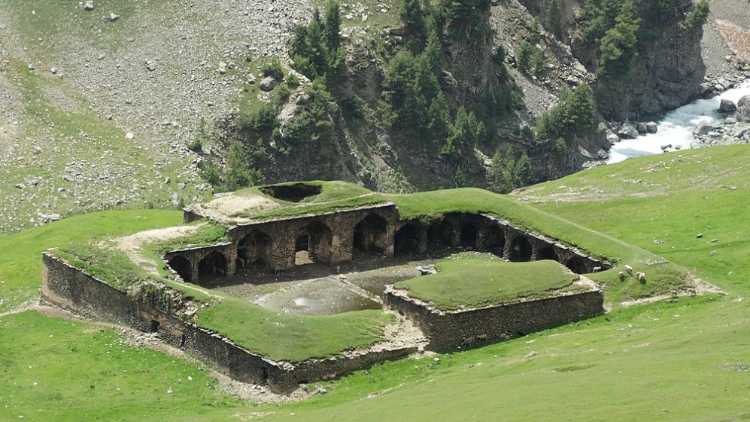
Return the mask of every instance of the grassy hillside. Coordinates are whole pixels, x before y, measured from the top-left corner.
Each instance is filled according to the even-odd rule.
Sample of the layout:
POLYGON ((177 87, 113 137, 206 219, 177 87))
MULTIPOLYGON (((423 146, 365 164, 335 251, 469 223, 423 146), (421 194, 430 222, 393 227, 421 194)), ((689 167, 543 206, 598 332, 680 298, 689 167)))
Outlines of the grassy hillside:
POLYGON ((81 244, 96 238, 104 238, 136 232, 148 229, 175 225, 181 223, 182 213, 172 210, 135 210, 121 211, 117 210, 76 216, 62 221, 11 235, 0 235, 0 299, 0 314, 26 301, 38 297, 42 269, 41 254, 47 248, 81 244))
MULTIPOLYGON (((685 152, 635 160, 618 165, 592 170, 520 193, 542 210, 558 212, 579 224, 635 244, 644 250, 668 256, 675 263, 693 269, 702 277, 723 287, 729 294, 677 300, 616 310, 605 316, 480 349, 433 358, 392 362, 325 385, 329 393, 302 403, 260 406, 228 399, 207 386, 188 391, 194 400, 180 403, 181 394, 164 394, 160 378, 152 382, 148 371, 117 385, 113 378, 90 389, 89 374, 67 371, 66 389, 77 394, 60 393, 57 368, 86 367, 93 374, 117 374, 124 369, 114 360, 84 360, 85 356, 60 352, 73 348, 89 350, 103 357, 117 337, 83 322, 70 325, 70 332, 58 334, 59 324, 71 324, 30 314, 0 317, 3 333, 14 339, 14 346, 0 341, 0 373, 23 371, 17 382, 0 385, 0 418, 16 420, 20 415, 32 415, 34 420, 72 420, 82 412, 112 420, 248 420, 361 421, 404 420, 487 421, 569 420, 606 421, 654 420, 687 421, 738 421, 750 419, 750 308, 746 296, 750 293, 748 187, 743 181, 750 180, 750 147, 738 146, 685 152), (582 192, 563 201, 559 192, 582 192), (30 355, 43 366, 27 362, 30 355), (666 188, 652 190, 659 183, 666 188)), ((162 377, 190 368, 182 361, 163 360, 157 352, 139 350, 139 359, 127 363, 129 373, 146 361, 162 377)))

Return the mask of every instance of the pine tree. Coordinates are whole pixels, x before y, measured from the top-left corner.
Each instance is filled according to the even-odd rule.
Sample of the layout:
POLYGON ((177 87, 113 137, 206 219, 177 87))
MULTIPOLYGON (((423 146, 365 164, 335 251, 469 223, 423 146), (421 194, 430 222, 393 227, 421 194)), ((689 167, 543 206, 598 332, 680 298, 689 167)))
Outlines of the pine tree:
POLYGON ((400 13, 401 20, 408 39, 408 47, 414 52, 418 52, 425 46, 427 34, 424 12, 422 5, 421 0, 403 0, 400 13))
POLYGON ((562 33, 562 13, 561 9, 560 0, 546 0, 545 7, 545 25, 548 31, 554 34, 555 36, 560 37, 562 33))

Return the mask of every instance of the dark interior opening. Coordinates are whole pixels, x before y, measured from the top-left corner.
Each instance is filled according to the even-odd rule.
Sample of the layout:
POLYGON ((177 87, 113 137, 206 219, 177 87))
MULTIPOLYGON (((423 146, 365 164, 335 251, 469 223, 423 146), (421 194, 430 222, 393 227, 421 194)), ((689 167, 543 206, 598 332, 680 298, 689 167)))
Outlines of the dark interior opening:
POLYGON ((387 230, 387 221, 382 217, 374 214, 370 214, 354 227, 354 248, 356 252, 367 254, 382 254, 385 249, 385 238, 387 230))
POLYGON ((575 256, 568 260, 566 265, 570 270, 577 274, 585 274, 591 272, 588 265, 587 266, 587 261, 583 258, 579 256, 575 256))
POLYGON ((306 198, 320 194, 322 190, 321 186, 302 183, 294 183, 294 184, 266 186, 259 189, 265 194, 281 200, 292 202, 300 202, 306 198))
POLYGON ((558 260, 557 255, 554 249, 550 244, 546 246, 542 247, 537 251, 536 260, 558 260))
POLYGON ((215 277, 223 276, 227 275, 227 261, 223 254, 217 251, 213 251, 199 262, 199 278, 204 279, 215 277))
POLYGON ((295 241, 295 265, 303 265, 311 263, 322 263, 326 264, 330 262, 332 237, 332 232, 328 226, 320 222, 313 222, 301 229, 295 241))
POLYGON ((394 247, 394 252, 396 256, 407 256, 419 254, 419 227, 414 223, 408 223, 399 229, 395 234, 394 247))
POLYGON ((443 220, 444 221, 435 222, 430 225, 428 229, 428 242, 431 248, 444 248, 453 246, 453 225, 447 221, 443 220))
POLYGON ((518 262, 530 261, 532 254, 532 246, 528 239, 522 235, 515 238, 512 243, 509 258, 511 261, 518 262))
POLYGON ((462 247, 467 248, 475 248, 477 244, 478 230, 474 224, 467 223, 462 225, 461 229, 460 238, 460 243, 462 247))
POLYGON ((247 235, 238 243, 238 267, 244 270, 254 269, 259 270, 263 270, 269 268, 269 260, 271 244, 271 238, 264 233, 257 231, 247 235))
POLYGON ((500 257, 503 257, 505 244, 505 232, 501 227, 492 225, 488 228, 486 233, 485 242, 485 246, 486 250, 500 257))
POLYGON ((177 255, 172 258, 168 261, 168 265, 185 281, 190 282, 192 281, 192 266, 189 260, 183 256, 177 255))
POLYGON ((152 320, 150 321, 149 332, 154 333, 158 332, 159 328, 160 325, 158 321, 154 320, 152 320))

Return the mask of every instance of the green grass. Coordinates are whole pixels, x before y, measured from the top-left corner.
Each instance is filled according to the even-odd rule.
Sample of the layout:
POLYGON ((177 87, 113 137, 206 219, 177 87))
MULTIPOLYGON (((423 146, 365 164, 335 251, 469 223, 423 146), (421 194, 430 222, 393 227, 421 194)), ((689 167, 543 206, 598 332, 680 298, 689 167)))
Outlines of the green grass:
POLYGON ((200 366, 156 351, 128 345, 123 338, 110 329, 100 328, 84 322, 75 322, 46 317, 35 312, 26 312, 0 318, 0 329, 3 339, 0 343, 0 374, 4 380, 0 385, 0 420, 55 421, 104 420, 139 420, 139 415, 151 419, 174 419, 184 417, 198 418, 219 408, 239 405, 239 402, 221 393, 215 380, 200 366))
POLYGON ((417 298, 430 303, 439 309, 448 311, 489 306, 524 298, 536 298, 549 296, 551 291, 559 290, 570 286, 579 278, 556 261, 539 261, 516 263, 507 262, 491 255, 471 253, 464 253, 441 260, 437 263, 438 274, 419 277, 397 283, 395 287, 407 290, 410 297, 417 298))
MULTIPOLYGON (((193 369, 182 361, 145 350, 136 350, 125 368, 102 338, 117 338, 111 331, 94 329, 87 323, 71 323, 34 315, 39 324, 13 316, 0 317, 2 337, 13 341, 0 341, 0 370, 11 370, 10 382, 0 383, 0 419, 18 420, 17 416, 27 414, 27 420, 80 420, 80 415, 107 420, 153 420, 372 421, 395 420, 433 421, 544 420, 569 421, 741 421, 750 419, 750 305, 747 297, 750 293, 750 231, 746 180, 750 180, 750 146, 715 148, 636 160, 585 172, 523 192, 546 210, 560 212, 577 224, 599 230, 606 237, 620 237, 654 253, 667 254, 674 263, 687 267, 729 291, 728 296, 709 296, 616 310, 608 315, 467 352, 388 363, 325 385, 329 393, 301 403, 261 406, 218 398, 211 384, 189 391, 189 399, 164 393, 164 379, 173 380, 174 367, 193 369), (605 192, 571 203, 555 203, 564 186, 585 186, 590 192, 605 192), (650 173, 647 166, 663 160, 691 156, 697 163, 650 173), (658 178, 669 179, 672 169, 681 172, 673 188, 653 196, 646 183, 656 183, 658 178), (89 351, 85 356, 65 352, 72 347, 89 351), (643 180, 640 188, 633 190, 631 175, 643 180), (719 179, 714 183, 705 173, 706 167, 719 179), (733 184, 737 189, 722 188, 721 184, 733 184), (91 390, 91 379, 98 380, 91 390)), ((62 223, 45 227, 64 239, 71 226, 62 223)), ((531 219, 541 211, 523 205, 515 211, 531 219)), ((15 263, 15 259, 0 261, 0 272, 15 263)), ((37 251, 21 267, 39 262, 37 251)), ((563 224, 554 219, 546 222, 552 228, 563 224)), ((447 195, 434 198, 448 202, 447 195)))
MULTIPOLYGON (((248 189, 237 193, 239 196, 245 193, 262 194, 283 206, 262 211, 243 213, 239 215, 257 220, 297 216, 306 214, 331 212, 384 203, 386 199, 382 195, 355 184, 339 181, 310 181, 302 183, 321 187, 321 193, 305 198, 299 202, 292 202, 276 199, 263 192, 263 186, 248 189)), ((300 182, 281 183, 280 185, 292 185, 300 182)))
POLYGON ((22 303, 37 297, 41 281, 42 264, 41 253, 48 248, 76 245, 87 243, 92 239, 99 239, 128 234, 148 229, 177 225, 181 220, 181 213, 173 210, 116 210, 76 216, 44 226, 12 234, 0 235, 0 308, 0 312, 6 311, 22 303))
POLYGON ((66 37, 84 38, 98 48, 116 51, 125 46, 129 29, 137 22, 139 13, 159 14, 156 8, 163 2, 104 0, 95 1, 96 10, 86 11, 79 5, 79 0, 61 0, 57 1, 37 0, 5 0, 7 10, 13 19, 16 29, 35 50, 53 53, 55 43, 66 37), (120 16, 116 22, 109 22, 102 18, 111 12, 120 16), (42 39, 46 43, 39 43, 42 39))
POLYGON ((674 292, 680 289, 689 282, 690 276, 686 270, 644 249, 634 246, 606 233, 594 230, 581 223, 563 218, 553 213, 527 205, 511 197, 473 188, 465 188, 400 195, 384 195, 397 204, 402 219, 423 219, 450 212, 485 213, 504 218, 519 226, 563 241, 568 244, 579 247, 593 255, 613 260, 617 264, 611 270, 590 274, 589 277, 604 286, 605 294, 605 301, 614 306, 623 301, 674 292), (649 282, 642 284, 631 277, 622 282, 618 280, 618 272, 622 271, 624 265, 630 265, 635 271, 646 273, 649 282))
POLYGON ((99 246, 93 243, 84 243, 52 250, 53 255, 64 260, 69 264, 84 271, 94 277, 119 290, 126 291, 132 287, 136 287, 150 281, 157 282, 162 280, 135 264, 124 252, 111 248, 99 246))
POLYGON ((300 361, 311 358, 332 356, 347 350, 368 346, 382 339, 384 326, 392 320, 391 316, 379 310, 370 310, 356 311, 332 315, 312 316, 293 315, 271 311, 256 305, 232 298, 228 298, 200 312, 196 321, 202 326, 224 334, 240 345, 252 351, 275 360, 300 361))

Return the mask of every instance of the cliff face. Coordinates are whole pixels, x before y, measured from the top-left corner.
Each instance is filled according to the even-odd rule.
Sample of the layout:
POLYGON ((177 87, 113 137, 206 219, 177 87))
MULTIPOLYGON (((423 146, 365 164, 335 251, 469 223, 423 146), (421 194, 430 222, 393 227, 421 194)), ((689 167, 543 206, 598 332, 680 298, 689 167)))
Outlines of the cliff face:
MULTIPOLYGON (((250 165, 263 176, 258 182, 276 182, 298 179, 340 179, 358 182, 377 190, 408 191, 460 186, 494 187, 499 161, 507 167, 523 163, 522 175, 513 181, 514 186, 558 178, 581 169, 587 161, 606 158, 607 143, 602 130, 571 136, 563 146, 559 140, 536 139, 530 128, 541 114, 551 109, 564 89, 588 83, 594 89, 598 112, 608 120, 640 119, 683 105, 698 95, 705 71, 700 52, 701 28, 686 30, 679 24, 692 6, 691 0, 679 0, 678 11, 669 20, 652 13, 650 0, 637 2, 642 21, 638 35, 638 52, 626 77, 597 79, 597 46, 583 40, 583 0, 560 0, 560 27, 556 30, 539 30, 539 22, 548 25, 549 0, 509 0, 493 4, 472 18, 471 24, 456 28, 448 21, 442 34, 441 63, 436 75, 447 101, 446 124, 451 125, 462 107, 477 115, 487 128, 487 135, 470 148, 448 157, 442 152, 450 131, 438 137, 423 130, 411 130, 387 124, 382 105, 386 102, 389 62, 409 41, 409 34, 397 18, 377 29, 351 23, 342 30, 343 72, 335 85, 328 86, 333 106, 326 108, 325 124, 331 127, 326 136, 314 141, 301 132, 292 143, 285 136, 310 106, 305 90, 311 86, 309 79, 292 92, 276 112, 281 123, 274 136, 261 140, 256 132, 245 132, 232 115, 218 126, 225 146, 236 140, 258 146, 252 148, 256 157, 250 165), (530 39, 532 47, 544 61, 532 71, 519 66, 519 44, 530 39)), ((417 83, 404 79, 404 84, 417 83)))
MULTIPOLYGON (((702 59, 701 42, 703 35, 702 26, 686 29, 681 26, 685 16, 693 6, 693 0, 674 0, 673 5, 674 13, 659 13, 654 10, 656 2, 648 0, 636 0, 637 11, 641 21, 638 37, 637 55, 629 75, 619 78, 599 78, 594 84, 599 110, 605 118, 612 120, 644 119, 683 105, 698 97, 706 70, 702 59)), ((598 46, 582 37, 585 24, 582 11, 585 0, 560 0, 562 32, 558 36, 561 42, 569 44, 573 54, 593 74, 597 73, 598 46)), ((519 0, 541 22, 547 22, 545 6, 550 0, 519 0)))
MULTIPOLYGON (((596 93, 600 111, 606 118, 620 120, 634 119, 642 120, 686 104, 699 96, 706 71, 702 58, 701 41, 703 34, 702 26, 686 29, 681 26, 684 16, 693 6, 691 0, 681 0, 678 13, 673 16, 655 15, 649 12, 650 2, 644 1, 640 3, 639 8, 642 21, 639 33, 638 53, 631 74, 621 80, 600 79, 596 85, 596 93)), ((574 51, 587 50, 587 46, 574 44, 574 51)))

